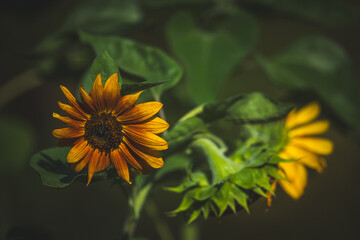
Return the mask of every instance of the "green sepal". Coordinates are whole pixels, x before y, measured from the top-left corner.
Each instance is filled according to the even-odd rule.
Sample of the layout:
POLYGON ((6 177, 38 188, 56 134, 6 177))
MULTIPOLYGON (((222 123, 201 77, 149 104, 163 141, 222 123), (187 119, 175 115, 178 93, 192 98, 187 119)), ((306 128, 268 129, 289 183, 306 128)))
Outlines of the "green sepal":
POLYGON ((187 194, 186 193, 183 197, 182 201, 178 207, 178 208, 170 212, 169 213, 170 216, 174 216, 178 213, 185 211, 190 208, 193 203, 195 200, 187 194))
POLYGON ((232 184, 228 186, 230 186, 230 192, 232 196, 237 202, 240 205, 249 213, 249 211, 247 203, 247 198, 248 198, 246 194, 240 189, 235 185, 233 184, 232 184))
POLYGON ((268 197, 264 191, 259 187, 255 187, 257 188, 253 188, 253 191, 259 195, 266 198, 268 197))
POLYGON ((195 220, 199 217, 202 211, 200 210, 202 209, 197 209, 193 211, 192 212, 189 219, 187 223, 189 224, 195 220))
POLYGON ((225 182, 211 199, 217 206, 219 208, 219 212, 217 216, 219 217, 224 213, 228 206, 228 202, 230 197, 230 186, 228 182, 225 182))
POLYGON ((278 167, 274 166, 266 165, 268 166, 264 166, 264 170, 267 174, 276 179, 284 180, 288 180, 280 174, 279 175, 279 171, 278 167))
POLYGON ((257 185, 265 189, 273 194, 274 193, 272 189, 270 184, 268 175, 267 174, 264 169, 253 169, 252 173, 253 173, 255 180, 257 185))
POLYGON ((254 188, 256 184, 254 176, 252 171, 254 171, 251 169, 244 169, 230 176, 230 180, 238 186, 246 189, 250 189, 254 188))
POLYGON ((210 187, 205 187, 197 188, 192 191, 189 192, 189 196, 190 196, 196 200, 199 201, 204 201, 211 197, 215 194, 216 190, 217 189, 212 186, 208 186, 210 187))

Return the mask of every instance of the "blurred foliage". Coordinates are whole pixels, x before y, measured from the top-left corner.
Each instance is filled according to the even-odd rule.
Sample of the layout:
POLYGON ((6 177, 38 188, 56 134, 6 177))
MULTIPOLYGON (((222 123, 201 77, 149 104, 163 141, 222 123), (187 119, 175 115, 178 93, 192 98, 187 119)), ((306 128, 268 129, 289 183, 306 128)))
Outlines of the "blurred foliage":
POLYGON ((188 93, 195 103, 199 104, 216 99, 221 87, 228 78, 230 74, 239 63, 253 48, 257 40, 257 27, 254 19, 248 14, 240 10, 233 13, 214 31, 206 31, 199 29, 194 19, 189 13, 183 12, 176 15, 169 22, 167 28, 167 35, 169 43, 175 54, 183 62, 186 72, 186 77, 188 93))

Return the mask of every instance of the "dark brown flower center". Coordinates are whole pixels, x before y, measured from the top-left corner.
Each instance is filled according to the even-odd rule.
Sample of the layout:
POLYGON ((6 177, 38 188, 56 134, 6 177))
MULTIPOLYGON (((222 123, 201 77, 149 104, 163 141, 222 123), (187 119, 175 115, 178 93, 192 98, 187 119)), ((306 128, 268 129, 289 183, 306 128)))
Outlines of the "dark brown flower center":
POLYGON ((97 149, 102 152, 110 153, 113 150, 118 148, 122 140, 123 135, 122 132, 122 126, 112 114, 101 113, 92 115, 85 125, 85 133, 84 137, 92 147, 97 149))

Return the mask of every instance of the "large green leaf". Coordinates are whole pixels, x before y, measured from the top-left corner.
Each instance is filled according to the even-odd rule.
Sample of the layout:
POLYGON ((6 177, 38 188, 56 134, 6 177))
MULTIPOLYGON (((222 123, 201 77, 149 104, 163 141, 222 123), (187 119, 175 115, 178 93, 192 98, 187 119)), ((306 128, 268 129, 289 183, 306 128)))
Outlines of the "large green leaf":
POLYGON ((215 99, 222 85, 239 62, 242 59, 253 49, 257 39, 257 28, 254 19, 249 15, 244 12, 239 11, 232 15, 214 32, 207 32, 199 28, 190 14, 186 12, 179 13, 172 18, 168 24, 166 32, 169 43, 175 54, 182 62, 186 71, 187 88, 190 95, 197 104, 215 99))
POLYGON ((31 153, 35 144, 35 139, 34 133, 30 126, 24 122, 14 119, 0 117, 0 128, 1 136, 0 134, 1 150, 1 159, 0 164, 1 170, 5 170, 7 172, 11 172, 15 171, 20 170, 27 164, 27 160, 31 153))
POLYGON ((104 86, 106 81, 111 75, 113 75, 114 73, 118 73, 119 78, 119 82, 120 88, 122 83, 122 79, 115 63, 111 56, 105 51, 103 54, 97 56, 93 62, 90 72, 91 74, 91 79, 94 81, 99 73, 100 75, 101 73, 102 83, 104 86))
POLYGON ((213 0, 142 0, 143 3, 150 6, 156 7, 160 7, 172 5, 192 4, 198 4, 206 2, 210 2, 213 0))
MULTIPOLYGON (((30 165, 35 171, 39 173, 42 181, 43 185, 50 187, 58 188, 62 188, 67 186, 71 184, 77 177, 81 176, 85 176, 88 174, 85 170, 79 173, 78 173, 71 169, 69 164, 67 162, 67 155, 71 148, 68 147, 63 148, 57 147, 43 150, 37 153, 32 157, 30 161, 30 165)), ((106 178, 106 172, 102 172, 94 175, 95 178, 106 178)))
POLYGON ((267 6, 283 12, 287 12, 293 16, 297 16, 319 23, 329 26, 335 26, 358 22, 360 21, 360 8, 354 8, 351 4, 347 4, 340 0, 314 0, 310 1, 298 0, 242 0, 253 4, 259 4, 267 6))
POLYGON ((152 47, 124 38, 113 36, 98 36, 80 32, 81 41, 88 43, 92 46, 97 54, 100 54, 106 51, 111 55, 118 67, 126 72, 143 78, 151 83, 164 82, 164 84, 152 88, 153 92, 159 97, 163 91, 175 85, 179 81, 182 76, 182 70, 178 64, 166 54, 159 49, 152 47))
POLYGON ((270 59, 258 57, 259 62, 272 81, 280 85, 293 90, 309 90, 314 92, 328 104, 332 109, 336 113, 348 124, 360 130, 359 124, 360 120, 360 103, 356 94, 357 84, 349 57, 341 47, 330 39, 319 36, 309 36, 301 39, 291 45, 282 53, 270 59))

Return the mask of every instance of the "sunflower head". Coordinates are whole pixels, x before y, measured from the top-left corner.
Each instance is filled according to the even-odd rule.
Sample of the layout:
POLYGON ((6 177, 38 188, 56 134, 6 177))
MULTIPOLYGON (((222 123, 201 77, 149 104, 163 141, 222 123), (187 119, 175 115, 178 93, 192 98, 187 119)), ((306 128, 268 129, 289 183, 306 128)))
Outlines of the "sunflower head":
POLYGON ((70 140, 72 147, 67 157, 68 162, 74 165, 74 170, 78 172, 88 166, 88 185, 90 182, 94 173, 105 170, 112 163, 117 171, 119 176, 130 184, 130 175, 128 165, 135 169, 138 173, 144 173, 149 171, 154 168, 161 168, 164 163, 158 151, 167 149, 168 145, 166 141, 160 137, 156 135, 166 130, 169 126, 167 122, 158 117, 154 116, 163 106, 161 103, 156 101, 138 104, 136 102, 141 92, 130 95, 120 96, 120 87, 118 81, 118 75, 114 74, 108 78, 103 87, 100 73, 95 80, 92 88, 89 94, 80 86, 81 101, 76 100, 75 98, 66 87, 60 86, 70 105, 59 102, 59 107, 71 117, 65 117, 53 112, 53 116, 66 124, 67 128, 57 129, 52 132, 55 137, 64 140, 70 140))
MULTIPOLYGON (((326 162, 322 155, 328 155, 332 153, 333 149, 333 143, 327 139, 313 136, 324 133, 328 130, 330 124, 328 120, 321 120, 313 121, 320 115, 320 104, 313 102, 298 110, 294 109, 289 113, 285 121, 285 126, 287 129, 287 135, 288 139, 286 145, 278 155, 284 159, 294 159, 294 161, 288 162, 283 162, 278 165, 281 170, 281 174, 285 175, 288 181, 283 180, 279 180, 280 185, 285 191, 289 195, 296 200, 301 197, 307 184, 307 171, 305 166, 312 168, 321 173, 326 166, 326 162)), ((273 184, 274 189, 277 184, 273 184)))

